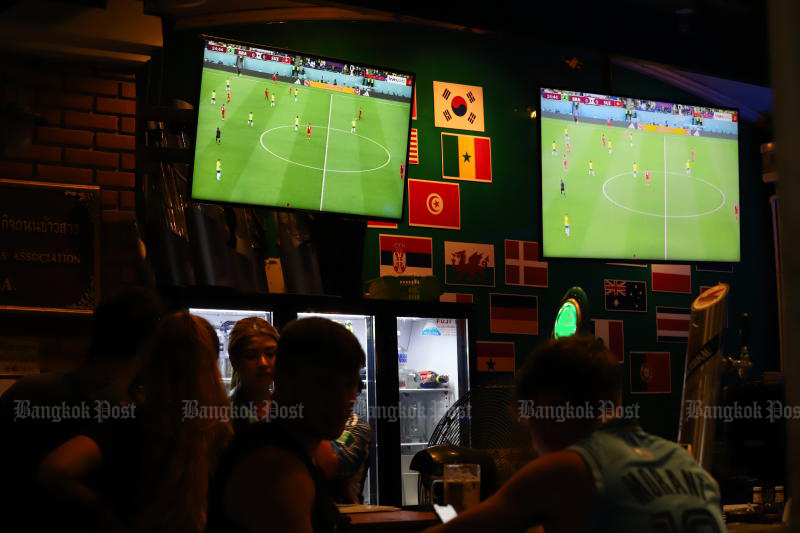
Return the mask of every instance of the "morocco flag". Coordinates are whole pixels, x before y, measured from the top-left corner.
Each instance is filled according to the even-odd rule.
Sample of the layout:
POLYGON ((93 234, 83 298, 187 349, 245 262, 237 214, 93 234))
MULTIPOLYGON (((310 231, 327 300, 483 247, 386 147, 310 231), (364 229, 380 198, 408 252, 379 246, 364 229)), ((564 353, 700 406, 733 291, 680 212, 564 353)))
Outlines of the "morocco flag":
POLYGON ((413 226, 428 227, 450 229, 460 229, 460 191, 459 184, 413 179, 408 179, 408 196, 409 212, 408 225, 413 226))
POLYGON ((441 132, 442 156, 442 178, 476 181, 490 183, 492 179, 491 162, 491 138, 446 133, 441 132))

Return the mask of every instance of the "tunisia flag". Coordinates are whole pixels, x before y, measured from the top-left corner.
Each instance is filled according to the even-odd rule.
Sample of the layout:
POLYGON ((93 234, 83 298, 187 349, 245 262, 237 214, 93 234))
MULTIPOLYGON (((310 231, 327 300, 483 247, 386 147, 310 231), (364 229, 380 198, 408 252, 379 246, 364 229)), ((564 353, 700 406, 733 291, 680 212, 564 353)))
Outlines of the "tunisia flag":
POLYGON ((450 229, 460 229, 460 189, 459 184, 412 179, 408 179, 409 202, 409 226, 416 226, 450 229))

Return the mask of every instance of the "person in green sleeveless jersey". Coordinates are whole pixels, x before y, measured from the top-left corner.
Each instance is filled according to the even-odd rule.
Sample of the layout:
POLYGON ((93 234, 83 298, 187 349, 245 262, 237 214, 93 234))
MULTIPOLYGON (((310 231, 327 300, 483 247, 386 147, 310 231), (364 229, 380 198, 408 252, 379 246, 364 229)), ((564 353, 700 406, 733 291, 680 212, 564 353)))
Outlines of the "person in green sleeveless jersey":
POLYGON ((539 347, 517 374, 515 387, 520 417, 529 427, 533 447, 540 456, 520 470, 491 497, 445 524, 431 528, 426 532, 521 531, 541 525, 547 531, 607 533, 631 532, 642 533, 720 533, 726 531, 722 516, 718 483, 680 445, 644 431, 638 423, 638 406, 621 407, 621 381, 617 358, 598 340, 590 335, 552 340, 539 347))

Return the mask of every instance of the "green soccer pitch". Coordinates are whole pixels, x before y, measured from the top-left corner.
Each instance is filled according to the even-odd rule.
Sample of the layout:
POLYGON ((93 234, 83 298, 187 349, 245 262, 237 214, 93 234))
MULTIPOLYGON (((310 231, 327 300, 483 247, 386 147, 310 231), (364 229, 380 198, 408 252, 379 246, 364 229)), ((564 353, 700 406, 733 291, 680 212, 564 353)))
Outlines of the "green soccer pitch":
POLYGON ((404 184, 400 171, 406 160, 410 104, 314 88, 247 75, 240 76, 206 66, 203 70, 192 187, 193 199, 327 211, 383 217, 401 218, 404 184), (220 109, 226 101, 226 79, 231 81, 231 102, 225 105, 226 115, 223 122, 220 109), (265 98, 265 88, 277 97, 274 108, 265 98), (362 120, 356 120, 356 133, 351 132, 352 121, 358 117, 359 107, 364 110, 362 120), (217 158, 222 164, 221 180, 217 180, 216 168, 217 158), (221 143, 217 144, 215 137, 217 126, 221 132, 221 143), (312 126, 311 140, 305 135, 308 123, 312 126), (248 124, 248 113, 253 112, 253 127, 248 124), (211 103, 212 90, 216 90, 216 104, 211 103), (299 117, 299 125, 295 132, 295 117, 299 117), (297 102, 293 94, 295 87, 298 91, 297 102))
POLYGON ((646 131, 588 123, 580 123, 547 117, 542 119, 541 155, 542 171, 543 254, 551 257, 734 262, 740 260, 739 222, 734 206, 738 206, 738 145, 736 140, 646 131), (564 171, 565 138, 564 127, 569 131, 572 152, 568 154, 568 169, 564 171), (602 143, 602 134, 612 143, 612 154, 602 143), (692 149, 696 155, 687 174, 686 161, 691 159, 692 149), (570 236, 565 231, 565 215, 570 221, 570 236), (645 170, 651 171, 650 185, 645 182, 645 170), (595 175, 589 172, 589 161, 594 163, 595 175), (633 162, 638 164, 637 177, 633 176, 633 162), (561 179, 565 182, 565 195, 561 193, 561 179), (557 155, 552 155, 553 140, 557 148, 557 155), (633 145, 629 142, 628 133, 633 133, 633 145))

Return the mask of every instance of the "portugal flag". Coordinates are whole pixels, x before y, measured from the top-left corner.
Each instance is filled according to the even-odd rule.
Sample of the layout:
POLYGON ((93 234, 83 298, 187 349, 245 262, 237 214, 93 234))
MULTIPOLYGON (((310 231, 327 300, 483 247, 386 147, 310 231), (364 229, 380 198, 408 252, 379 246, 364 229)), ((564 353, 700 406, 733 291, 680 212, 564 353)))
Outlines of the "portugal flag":
POLYGON ((409 212, 408 225, 415 226, 451 229, 460 229, 460 189, 459 184, 433 181, 408 179, 408 198, 409 212))
POLYGON ((633 394, 671 393, 670 352, 630 352, 630 389, 633 394))
POLYGON ((491 159, 491 138, 446 133, 442 132, 441 136, 442 154, 442 178, 487 182, 492 182, 491 159))

